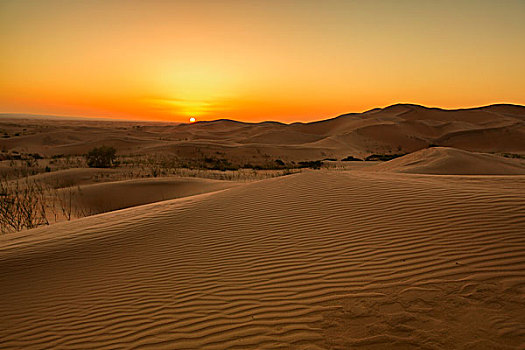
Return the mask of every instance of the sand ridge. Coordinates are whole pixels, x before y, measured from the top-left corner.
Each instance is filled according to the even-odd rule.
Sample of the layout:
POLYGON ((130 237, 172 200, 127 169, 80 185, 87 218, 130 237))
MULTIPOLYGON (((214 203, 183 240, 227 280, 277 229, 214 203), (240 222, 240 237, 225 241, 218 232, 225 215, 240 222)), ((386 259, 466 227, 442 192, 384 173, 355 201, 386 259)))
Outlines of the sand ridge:
POLYGON ((0 149, 30 153, 37 152, 47 156, 60 154, 79 155, 87 153, 91 148, 103 144, 116 147, 118 154, 166 154, 175 155, 183 159, 227 153, 229 158, 249 162, 256 158, 272 157, 290 161, 315 160, 326 158, 343 158, 350 155, 362 158, 374 153, 388 154, 393 153, 410 153, 434 145, 459 148, 471 151, 525 153, 525 107, 516 105, 494 105, 471 109, 447 110, 408 104, 398 104, 361 113, 352 113, 316 122, 286 124, 275 122, 247 123, 228 120, 205 121, 189 124, 134 122, 84 121, 55 121, 14 119, 4 114, 0 120, 0 126, 9 133, 9 138, 0 139, 0 149))
POLYGON ((524 293, 525 281, 525 176, 437 176, 360 171, 344 172, 312 171, 243 185, 218 192, 147 205, 0 237, 1 348, 204 348, 208 349, 285 348, 325 349, 366 348, 422 348, 435 349, 465 347, 510 349, 525 345, 524 293))
POLYGON ((484 153, 478 153, 447 147, 434 147, 425 149, 382 163, 367 168, 371 171, 382 171, 421 174, 452 175, 525 175, 525 160, 521 159, 511 159, 484 153))
POLYGON ((59 194, 63 197, 67 197, 69 191, 73 191, 71 195, 74 208, 74 211, 84 213, 90 215, 112 211, 177 198, 192 196, 204 193, 216 191, 233 187, 240 184, 236 182, 197 178, 169 177, 150 178, 108 182, 61 189, 59 194))

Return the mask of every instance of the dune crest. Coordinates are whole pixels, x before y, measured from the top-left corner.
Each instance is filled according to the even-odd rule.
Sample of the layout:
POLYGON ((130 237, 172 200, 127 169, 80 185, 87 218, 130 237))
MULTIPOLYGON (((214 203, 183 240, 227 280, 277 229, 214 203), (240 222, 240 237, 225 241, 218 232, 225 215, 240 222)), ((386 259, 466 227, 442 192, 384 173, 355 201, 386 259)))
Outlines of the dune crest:
POLYGON ((525 175, 525 161, 520 159, 510 159, 489 154, 471 152, 463 150, 445 147, 433 147, 425 149, 379 164, 369 167, 368 170, 373 171, 387 171, 404 173, 423 174, 450 175, 525 175))
POLYGON ((350 155, 363 158, 371 154, 410 153, 427 147, 432 144, 481 152, 500 152, 525 153, 525 107, 516 105, 494 105, 467 109, 447 110, 410 104, 397 104, 383 108, 378 108, 361 113, 344 114, 334 118, 314 122, 285 124, 276 122, 249 123, 227 120, 202 121, 190 124, 69 120, 49 120, 7 119, 9 115, 1 115, 0 125, 8 134, 9 138, 0 139, 0 148, 10 151, 38 153, 48 156, 60 154, 77 155, 86 153, 93 147, 103 144, 115 147, 118 154, 164 154, 175 155, 181 159, 193 159, 197 156, 208 157, 227 152, 229 159, 241 165, 247 162, 261 161, 268 158, 299 161, 332 158, 342 159, 350 155))
POLYGON ((182 178, 169 177, 165 178, 153 178, 139 179, 92 184, 78 187, 73 189, 73 204, 77 211, 92 214, 96 214, 106 212, 177 198, 192 196, 204 193, 216 191, 233 187, 239 185, 236 182, 194 178, 182 178))

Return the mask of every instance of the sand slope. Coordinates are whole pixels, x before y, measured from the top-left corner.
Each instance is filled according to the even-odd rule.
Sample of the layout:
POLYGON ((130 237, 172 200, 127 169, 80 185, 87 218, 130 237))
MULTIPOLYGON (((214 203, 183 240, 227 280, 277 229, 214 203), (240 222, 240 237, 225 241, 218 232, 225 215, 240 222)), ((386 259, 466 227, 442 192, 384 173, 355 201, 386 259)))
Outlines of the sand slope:
MULTIPOLYGON (((164 177, 166 178, 152 178, 110 182, 97 184, 93 184, 72 188, 72 199, 75 211, 91 215, 156 202, 177 198, 185 197, 230 188, 239 184, 237 182, 195 178, 164 177)), ((61 190, 63 196, 68 195, 69 188, 61 190)))
POLYGON ((117 169, 97 168, 73 168, 69 169, 61 170, 29 176, 28 175, 27 181, 36 181, 46 185, 47 186, 55 188, 59 188, 91 184, 95 181, 101 181, 107 179, 111 179, 112 175, 119 175, 117 169))
POLYGON ((446 348, 513 349, 525 346, 525 176, 451 177, 373 172, 310 172, 251 183, 228 190, 142 206, 0 237, 0 348, 113 349, 266 349, 285 348, 312 349, 442 349, 446 348))
POLYGON ((85 154, 93 147, 104 144, 115 147, 120 155, 137 154, 156 154, 161 153, 174 155, 182 159, 193 159, 227 153, 229 159, 239 163, 265 160, 269 157, 272 161, 277 158, 290 161, 316 160, 328 157, 340 159, 350 155, 362 158, 373 153, 410 153, 433 144, 481 152, 508 152, 525 154, 525 107, 514 105, 495 105, 469 109, 447 110, 408 104, 398 104, 387 107, 374 109, 363 113, 354 113, 316 122, 284 124, 275 122, 247 123, 228 120, 205 121, 192 124, 162 124, 134 122, 72 121, 63 120, 59 121, 9 119, 0 119, 0 128, 9 133, 9 138, 0 138, 0 149, 30 153, 34 152, 49 156, 60 154, 85 154))
POLYGON ((368 170, 375 171, 385 171, 405 173, 424 174, 459 175, 525 175, 525 161, 520 159, 510 159, 489 154, 475 153, 457 149, 444 147, 435 147, 424 149, 390 161, 369 167, 368 170))

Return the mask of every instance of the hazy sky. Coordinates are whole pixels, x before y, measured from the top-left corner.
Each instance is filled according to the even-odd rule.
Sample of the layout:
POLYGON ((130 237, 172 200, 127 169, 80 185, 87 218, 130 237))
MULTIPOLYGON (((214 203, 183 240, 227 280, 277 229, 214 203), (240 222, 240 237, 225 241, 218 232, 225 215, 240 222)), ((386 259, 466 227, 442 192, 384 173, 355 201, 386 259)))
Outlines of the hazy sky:
POLYGON ((248 121, 271 120, 291 121, 321 119, 348 112, 358 112, 399 102, 408 102, 448 108, 475 106, 501 102, 525 104, 525 1, 447 1, 403 0, 381 1, 282 1, 220 1, 92 1, 0 0, 0 112, 18 112, 63 115, 104 116, 133 119, 155 119, 185 121, 191 116, 201 119, 229 118, 248 121))

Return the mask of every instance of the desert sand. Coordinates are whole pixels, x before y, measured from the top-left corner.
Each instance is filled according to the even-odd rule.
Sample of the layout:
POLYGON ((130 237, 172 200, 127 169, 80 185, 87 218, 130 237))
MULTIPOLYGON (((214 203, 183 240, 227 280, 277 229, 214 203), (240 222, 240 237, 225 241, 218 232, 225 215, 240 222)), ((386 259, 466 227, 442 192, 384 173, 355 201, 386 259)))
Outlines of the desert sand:
POLYGON ((425 149, 379 164, 372 166, 367 170, 376 171, 385 171, 405 173, 447 175, 525 175, 525 159, 508 159, 490 154, 474 152, 470 152, 458 149, 445 147, 433 147, 425 149))
POLYGON ((331 158, 339 159, 351 155, 362 158, 374 153, 410 153, 431 145, 457 148, 480 152, 502 152, 517 153, 524 152, 525 126, 525 107, 516 105, 494 105, 472 109, 446 110, 407 104, 400 104, 361 113, 348 114, 317 122, 284 124, 275 122, 247 123, 228 120, 205 121, 192 124, 133 122, 115 122, 76 120, 37 120, 22 116, 0 115, 0 131, 7 133, 10 138, 0 138, 0 149, 7 151, 17 150, 22 153, 39 153, 45 156, 84 154, 93 147, 103 144, 115 147, 120 155, 147 154, 166 154, 183 159, 191 159, 225 153, 231 161, 241 164, 248 162, 260 162, 268 158, 292 161, 331 158))
POLYGON ((318 348, 515 348, 525 343, 524 313, 525 271, 525 176, 441 176, 382 173, 315 171, 252 183, 217 192, 147 205, 0 237, 1 314, 0 341, 1 348, 318 348))
MULTIPOLYGON (((216 191, 236 186, 238 183, 231 181, 225 181, 195 178, 180 178, 168 177, 166 178, 155 178, 108 182, 88 185, 73 188, 72 195, 72 199, 75 211, 89 213, 90 215, 112 211, 171 199, 192 196, 199 194, 216 191)), ((68 187, 59 191, 69 191, 68 187)))
MULTIPOLYGON (((274 178, 245 181, 221 181, 201 178, 167 177, 118 180, 118 169, 73 169, 33 175, 50 184, 62 181, 59 191, 72 188, 85 194, 75 197, 75 204, 101 214, 0 236, 0 349, 477 349, 525 349, 525 163, 519 156, 525 153, 523 107, 504 105, 457 111, 446 111, 408 105, 398 105, 312 124, 211 122, 167 127, 148 125, 151 140, 112 143, 131 145, 128 152, 171 152, 179 158, 201 144, 201 156, 216 151, 253 161, 264 153, 287 161, 314 160, 324 157, 364 156, 385 151, 411 153, 387 162, 339 162, 345 166, 310 170, 274 178), (187 141, 158 140, 158 133, 168 133, 188 129, 187 141), (515 158, 502 157, 499 152, 513 153, 515 158)), ((53 146, 48 131, 25 136, 30 142, 2 140, 4 147, 16 147, 20 152, 67 153, 93 146, 82 139, 74 141, 78 126, 71 122, 58 128, 70 129, 68 142, 53 146)), ((89 134, 90 142, 116 140, 121 133, 114 128, 89 134)), ((126 132, 147 133, 130 125, 126 132)))

